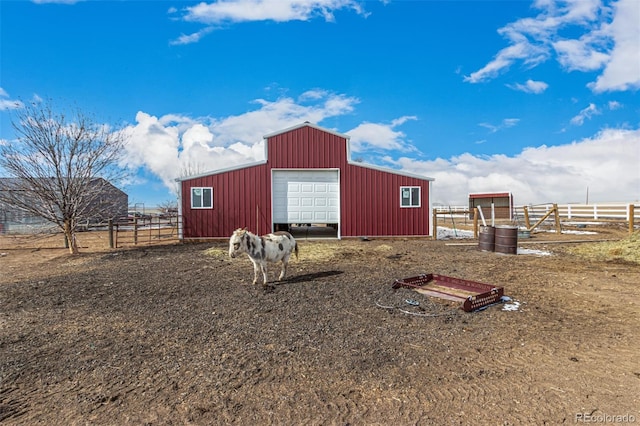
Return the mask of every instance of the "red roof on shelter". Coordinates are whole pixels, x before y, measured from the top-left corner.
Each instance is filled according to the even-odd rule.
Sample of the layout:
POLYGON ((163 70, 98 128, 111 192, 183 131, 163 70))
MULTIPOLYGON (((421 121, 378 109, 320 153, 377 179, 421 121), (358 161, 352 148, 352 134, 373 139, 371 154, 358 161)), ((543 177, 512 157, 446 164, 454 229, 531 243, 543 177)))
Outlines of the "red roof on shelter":
POLYGON ((499 193, 479 193, 469 194, 469 198, 473 199, 478 198, 491 198, 506 197, 510 197, 512 193, 508 192, 501 192, 499 193))

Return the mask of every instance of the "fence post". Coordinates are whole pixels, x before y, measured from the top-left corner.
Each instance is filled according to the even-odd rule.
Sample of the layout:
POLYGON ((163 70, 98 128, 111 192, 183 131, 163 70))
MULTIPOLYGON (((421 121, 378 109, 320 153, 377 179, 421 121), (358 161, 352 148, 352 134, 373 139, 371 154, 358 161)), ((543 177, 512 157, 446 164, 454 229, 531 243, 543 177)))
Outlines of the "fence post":
POLYGON ((560 234, 561 232, 560 218, 558 206, 557 204, 553 204, 553 208, 555 212, 555 223, 556 233, 560 234))
POLYGON ((491 226, 495 226, 495 206, 493 202, 491 204, 491 226))
POLYGON ((474 209, 473 214, 474 212, 473 221, 474 239, 477 239, 478 237, 478 211, 477 207, 474 207, 474 209))
POLYGON ((138 239, 138 225, 137 227, 138 221, 137 217, 135 217, 133 222, 134 232, 134 245, 137 245, 138 239))
POLYGON ((530 226, 530 222, 528 208, 525 204, 525 206, 523 206, 524 217, 526 229, 531 229, 530 226))
POLYGON ((113 224, 113 219, 109 219, 108 222, 108 232, 109 244, 109 248, 112 249, 114 248, 114 240, 113 233, 114 229, 113 224))
POLYGON ((433 216, 432 220, 433 224, 433 239, 436 240, 437 240, 437 209, 434 208, 433 211, 432 216, 433 216))
POLYGON ((630 204, 628 210, 629 231, 630 234, 633 234, 634 230, 634 222, 635 210, 635 206, 634 204, 630 204))

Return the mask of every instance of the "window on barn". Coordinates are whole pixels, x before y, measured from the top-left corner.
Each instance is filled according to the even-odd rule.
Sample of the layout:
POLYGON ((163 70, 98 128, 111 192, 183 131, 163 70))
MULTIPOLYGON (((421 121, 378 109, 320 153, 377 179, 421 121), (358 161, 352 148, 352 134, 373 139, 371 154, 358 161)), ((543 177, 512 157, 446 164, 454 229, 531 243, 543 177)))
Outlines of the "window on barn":
POLYGON ((191 208, 196 209, 209 209, 213 208, 213 188, 209 187, 192 187, 191 190, 191 208))
POLYGON ((400 203, 401 207, 420 207, 421 203, 421 196, 420 187, 408 187, 404 186, 400 188, 400 203))

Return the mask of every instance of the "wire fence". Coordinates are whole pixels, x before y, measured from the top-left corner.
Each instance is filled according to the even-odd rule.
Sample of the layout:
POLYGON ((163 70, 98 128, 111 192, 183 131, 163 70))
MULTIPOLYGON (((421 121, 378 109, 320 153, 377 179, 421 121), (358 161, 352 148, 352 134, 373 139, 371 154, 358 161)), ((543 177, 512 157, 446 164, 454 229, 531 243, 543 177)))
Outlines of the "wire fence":
MULTIPOLYGON (((76 234, 76 238, 81 248, 111 249, 138 246, 180 243, 181 218, 177 216, 169 217, 148 217, 150 218, 106 222, 80 225, 76 234)), ((11 232, 0 233, 0 250, 19 249, 68 248, 68 244, 64 235, 59 228, 50 226, 46 227, 36 226, 24 226, 22 227, 12 227, 11 232)))
POLYGON ((107 227, 110 248, 116 248, 130 246, 175 243, 179 241, 181 225, 182 221, 180 216, 171 216, 169 217, 154 217, 142 219, 135 218, 135 219, 122 222, 108 222, 107 227))

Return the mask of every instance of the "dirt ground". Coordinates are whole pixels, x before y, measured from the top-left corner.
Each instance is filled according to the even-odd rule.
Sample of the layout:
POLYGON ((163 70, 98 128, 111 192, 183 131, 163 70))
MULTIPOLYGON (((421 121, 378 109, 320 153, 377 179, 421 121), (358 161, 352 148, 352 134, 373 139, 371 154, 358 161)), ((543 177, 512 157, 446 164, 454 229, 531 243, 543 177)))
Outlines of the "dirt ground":
POLYGON ((253 271, 248 258, 229 259, 226 241, 109 250, 104 235, 86 233, 78 237, 83 253, 72 258, 51 239, 0 239, 0 424, 18 424, 194 424, 425 425, 436 424, 569 424, 586 420, 611 423, 640 422, 640 265, 618 259, 588 260, 571 252, 579 240, 624 239, 625 228, 605 227, 590 235, 539 233, 518 244, 527 254, 507 255, 479 251, 473 241, 395 239, 300 241, 300 258, 291 262, 288 278, 269 292, 251 285, 253 271), (409 289, 392 289, 393 281, 427 272, 502 286, 510 300, 470 314, 458 309, 459 304, 426 296, 409 289))

